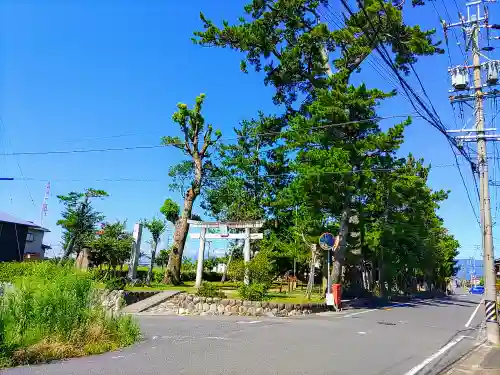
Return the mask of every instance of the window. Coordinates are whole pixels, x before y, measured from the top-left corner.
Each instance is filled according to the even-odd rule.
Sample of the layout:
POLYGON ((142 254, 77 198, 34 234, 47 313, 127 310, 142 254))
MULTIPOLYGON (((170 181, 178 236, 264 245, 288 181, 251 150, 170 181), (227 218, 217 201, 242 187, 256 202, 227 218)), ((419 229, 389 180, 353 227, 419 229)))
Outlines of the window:
POLYGON ((27 233, 26 241, 29 242, 33 242, 34 240, 34 234, 30 232, 27 233))

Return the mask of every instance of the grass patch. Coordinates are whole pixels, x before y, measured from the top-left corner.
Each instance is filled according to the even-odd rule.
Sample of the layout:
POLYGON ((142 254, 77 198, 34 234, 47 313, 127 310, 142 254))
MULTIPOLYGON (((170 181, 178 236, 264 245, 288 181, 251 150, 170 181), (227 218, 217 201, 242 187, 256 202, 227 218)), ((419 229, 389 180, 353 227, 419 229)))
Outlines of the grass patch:
POLYGON ((311 303, 324 302, 324 296, 316 294, 312 294, 310 301, 304 294, 304 292, 279 293, 270 292, 268 296, 269 302, 280 303, 285 303, 302 304, 311 303))
MULTIPOLYGON (((34 263, 22 263, 27 268, 27 272, 19 272, 10 280, 16 288, 0 299, 0 366, 3 367, 36 363, 59 359, 100 353, 132 344, 139 338, 140 332, 137 324, 129 316, 120 316, 114 317, 107 315, 96 297, 96 285, 87 274, 79 272, 69 267, 64 267, 48 262, 38 262, 34 263)), ((16 271, 21 266, 16 265, 16 271)))

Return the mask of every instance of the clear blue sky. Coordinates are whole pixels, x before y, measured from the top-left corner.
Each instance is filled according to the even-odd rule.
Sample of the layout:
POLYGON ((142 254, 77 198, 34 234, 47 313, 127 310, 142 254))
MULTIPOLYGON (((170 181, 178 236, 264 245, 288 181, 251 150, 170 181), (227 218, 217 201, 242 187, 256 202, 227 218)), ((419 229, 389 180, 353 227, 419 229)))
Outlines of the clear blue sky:
MULTIPOLYGON (((193 103, 195 96, 202 92, 207 94, 205 117, 228 138, 233 136, 232 128, 240 121, 256 115, 259 109, 269 113, 275 111, 271 100, 272 90, 264 87, 262 76, 255 73, 245 75, 239 71, 240 56, 235 51, 205 48, 191 44, 192 32, 200 28, 199 13, 202 9, 210 19, 236 21, 246 0, 173 2, 169 1, 83 1, 65 2, 48 0, 42 3, 33 1, 4 1, 0 7, 0 112, 4 125, 0 130, 0 152, 12 152, 110 148, 159 144, 161 135, 177 135, 179 130, 170 120, 178 102, 193 103)), ((61 233, 56 224, 62 210, 55 196, 92 187, 107 190, 111 196, 95 205, 107 215, 108 220, 127 219, 130 229, 135 221, 155 215, 166 197, 181 201, 179 194, 168 191, 168 168, 182 158, 177 149, 157 149, 58 155, 0 156, 0 175, 29 178, 29 181, 0 182, 0 209, 21 218, 38 222, 46 183, 51 180, 52 189, 44 225, 52 230, 45 240, 57 248, 61 233), (123 181, 125 179, 140 179, 153 181, 123 181), (110 182, 101 179, 123 180, 110 182)), ((437 167, 431 173, 430 184, 435 189, 452 189, 450 199, 442 205, 440 213, 449 229, 462 243, 462 256, 480 255, 473 248, 480 243, 479 230, 455 167, 437 167)), ((443 136, 422 120, 417 119, 407 131, 403 154, 410 152, 437 166, 454 164, 453 154, 443 136)), ((417 67, 425 87, 444 123, 450 127, 455 127, 448 95, 447 56, 425 58, 417 67)), ((429 5, 425 10, 411 11, 408 23, 419 21, 423 27, 438 27, 438 18, 429 5)), ((382 104, 380 115, 406 114, 414 111, 403 98, 399 97, 382 104)), ((369 85, 389 89, 391 84, 365 63, 363 71, 356 79, 369 85)), ((189 241, 187 255, 193 255, 197 248, 197 241, 189 241)), ((470 171, 464 169, 470 191, 474 192, 470 171)), ((494 214, 496 205, 496 192, 492 190, 494 214)))

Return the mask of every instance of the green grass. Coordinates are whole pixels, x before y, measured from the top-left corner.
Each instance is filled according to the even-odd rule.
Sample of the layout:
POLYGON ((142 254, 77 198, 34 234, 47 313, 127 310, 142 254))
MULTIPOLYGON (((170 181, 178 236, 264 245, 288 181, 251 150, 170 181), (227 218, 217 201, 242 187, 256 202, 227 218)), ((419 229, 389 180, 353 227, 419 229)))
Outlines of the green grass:
POLYGON ((281 303, 303 304, 307 303, 324 302, 324 297, 317 294, 312 294, 311 299, 307 299, 303 291, 294 291, 290 293, 281 293, 269 292, 269 302, 281 303))
POLYGON ((138 326, 130 317, 112 317, 107 315, 96 299, 96 286, 88 274, 81 273, 69 267, 63 267, 47 262, 13 264, 0 263, 0 272, 5 271, 13 275, 9 281, 14 283, 15 290, 5 295, 0 306, 0 367, 36 363, 45 361, 100 353, 132 344, 138 339, 140 334, 138 326), (22 267, 25 272, 19 272, 22 267), (10 269, 15 268, 15 273, 10 269))
MULTIPOLYGON (((324 302, 324 296, 317 293, 313 293, 310 300, 305 297, 305 290, 300 288, 289 293, 287 292, 279 292, 279 284, 275 284, 271 289, 268 296, 268 301, 278 303, 287 303, 300 304, 320 302, 324 302)), ((154 283, 149 286, 140 286, 136 287, 127 285, 124 290, 135 291, 153 291, 176 290, 182 291, 188 293, 195 294, 196 290, 194 281, 188 281, 179 286, 167 285, 159 283, 154 283)), ((219 281, 220 282, 209 282, 219 288, 225 294, 227 298, 234 299, 239 299, 237 282, 228 281, 223 283, 219 281)), ((104 283, 99 283, 100 288, 104 288, 104 283)), ((287 285, 283 285, 283 290, 287 289, 287 285)))

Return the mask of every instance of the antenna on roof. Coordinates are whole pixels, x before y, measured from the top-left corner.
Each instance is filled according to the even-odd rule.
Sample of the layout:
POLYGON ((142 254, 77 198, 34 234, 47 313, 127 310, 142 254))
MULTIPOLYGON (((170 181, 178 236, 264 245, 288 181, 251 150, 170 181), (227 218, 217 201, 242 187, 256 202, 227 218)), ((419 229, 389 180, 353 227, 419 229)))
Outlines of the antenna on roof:
POLYGON ((40 226, 44 226, 43 225, 44 216, 47 216, 48 205, 47 204, 50 192, 50 181, 49 181, 46 186, 45 194, 42 205, 41 212, 40 222, 40 226))

